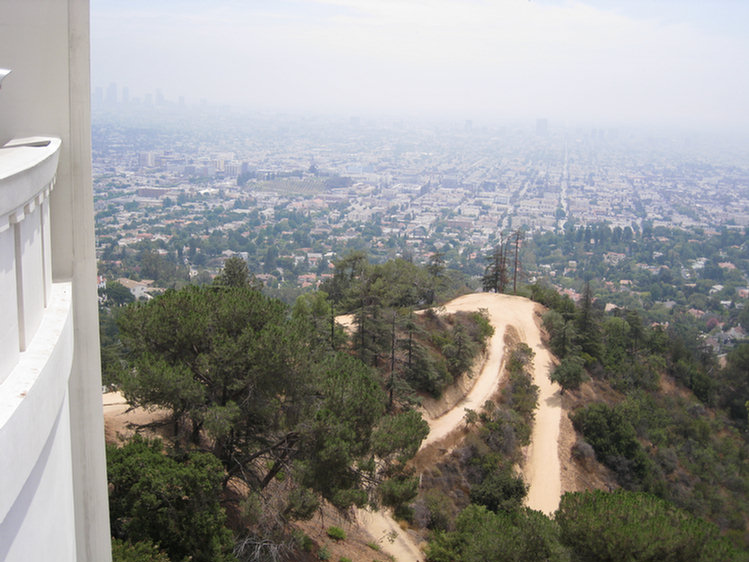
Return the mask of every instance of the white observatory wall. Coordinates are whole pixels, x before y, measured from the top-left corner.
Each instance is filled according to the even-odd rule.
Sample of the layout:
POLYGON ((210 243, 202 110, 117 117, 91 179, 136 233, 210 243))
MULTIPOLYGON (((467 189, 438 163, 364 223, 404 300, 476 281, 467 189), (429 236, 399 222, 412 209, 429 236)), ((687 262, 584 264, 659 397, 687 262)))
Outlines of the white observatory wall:
MULTIPOLYGON (((67 560, 66 555, 73 551, 79 562, 107 562, 111 560, 103 422, 101 401, 92 186, 91 181, 89 0, 1 0, 0 5, 0 66, 13 70, 3 81, 0 91, 0 146, 11 139, 33 136, 59 137, 62 141, 56 183, 49 201, 49 239, 51 243, 52 283, 70 282, 72 301, 73 356, 64 401, 57 405, 60 416, 51 428, 27 427, 26 431, 47 431, 51 440, 47 459, 55 470, 44 470, 38 489, 41 498, 48 492, 63 503, 68 496, 62 483, 72 480, 69 497, 73 499, 74 548, 58 552, 46 558, 29 557, 18 560, 67 560), (60 454, 68 458, 69 474, 60 466, 60 454), (59 482, 48 486, 52 474, 59 482)), ((30 505, 26 517, 40 518, 32 536, 37 543, 47 540, 48 533, 69 533, 68 512, 51 514, 30 505)), ((17 455, 18 451, 1 450, 0 456, 17 455)), ((3 261, 7 240, 1 239, 0 246, 3 261)))
POLYGON ((69 423, 62 423, 68 414, 67 399, 61 408, 40 456, 17 500, 24 508, 12 511, 0 530, 0 559, 9 561, 56 560, 76 560, 72 485, 60 486, 59 482, 64 479, 72 483, 72 469, 69 461, 70 441, 69 423), (44 539, 40 541, 40 529, 46 529, 44 539), (54 477, 49 477, 49 472, 54 472, 54 477))

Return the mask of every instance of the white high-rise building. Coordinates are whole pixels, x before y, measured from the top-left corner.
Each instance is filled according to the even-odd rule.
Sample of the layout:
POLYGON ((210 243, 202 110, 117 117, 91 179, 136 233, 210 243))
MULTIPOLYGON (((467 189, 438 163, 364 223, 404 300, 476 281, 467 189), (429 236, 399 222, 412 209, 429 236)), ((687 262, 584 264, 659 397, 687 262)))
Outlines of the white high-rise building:
POLYGON ((0 562, 66 561, 103 562, 111 561, 99 356, 91 162, 89 0, 2 0, 0 7, 0 67, 11 69, 0 91, 0 338, 0 562))

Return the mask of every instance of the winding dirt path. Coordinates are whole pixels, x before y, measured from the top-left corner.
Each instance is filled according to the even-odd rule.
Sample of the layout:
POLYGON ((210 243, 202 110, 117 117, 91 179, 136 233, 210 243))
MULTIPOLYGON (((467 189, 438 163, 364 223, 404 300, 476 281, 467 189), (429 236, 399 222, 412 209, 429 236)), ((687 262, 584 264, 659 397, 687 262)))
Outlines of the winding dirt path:
POLYGON ((502 379, 502 366, 505 334, 509 325, 514 327, 522 340, 535 352, 533 377, 534 383, 540 388, 539 401, 532 433, 531 441, 523 468, 524 477, 529 486, 526 504, 533 509, 552 514, 558 507, 561 491, 561 474, 558 450, 559 429, 561 416, 561 398, 559 386, 549 380, 548 374, 553 367, 552 356, 543 344, 536 314, 539 305, 526 298, 492 293, 476 293, 458 297, 445 306, 445 311, 449 313, 486 309, 495 332, 488 345, 488 358, 478 378, 466 397, 448 412, 436 419, 427 419, 430 426, 430 433, 423 443, 422 447, 442 439, 460 426, 467 408, 478 410, 496 391, 502 379))
MULTIPOLYGON (((465 398, 439 417, 434 418, 423 412, 431 431, 422 443, 421 448, 440 441, 462 426, 466 408, 477 410, 495 394, 502 379, 504 339, 508 326, 514 327, 521 339, 535 352, 533 382, 540 388, 539 403, 532 434, 532 439, 523 468, 524 477, 529 486, 526 504, 531 508, 550 514, 558 508, 561 492, 561 477, 558 450, 559 427, 561 416, 561 400, 558 385, 551 383, 548 378, 549 371, 553 366, 552 357, 542 343, 541 332, 536 319, 537 304, 525 298, 493 293, 474 293, 457 298, 443 306, 446 313, 486 309, 495 332, 487 346, 487 357, 482 369, 465 398)), ((414 540, 386 513, 358 510, 357 519, 376 539, 389 532, 396 539, 392 542, 381 541, 382 550, 400 562, 420 562, 424 557, 414 540)), ((348 326, 352 319, 346 318, 348 326)))

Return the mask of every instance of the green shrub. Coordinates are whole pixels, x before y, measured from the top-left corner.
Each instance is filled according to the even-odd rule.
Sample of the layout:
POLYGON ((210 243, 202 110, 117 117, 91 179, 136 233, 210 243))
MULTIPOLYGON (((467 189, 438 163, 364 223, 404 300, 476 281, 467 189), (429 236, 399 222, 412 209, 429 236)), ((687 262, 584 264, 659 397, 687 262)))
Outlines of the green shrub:
POLYGON ((737 552, 727 540, 721 537, 717 526, 695 517, 667 502, 649 494, 619 490, 609 493, 596 490, 591 492, 567 493, 562 498, 555 519, 559 527, 561 542, 573 550, 580 560, 658 560, 731 561, 746 560, 745 555, 737 552))
POLYGON ((338 541, 345 540, 346 536, 344 530, 336 526, 332 526, 327 529, 327 535, 331 538, 338 541))
POLYGON ((397 509, 400 506, 410 501, 416 496, 418 489, 418 478, 401 474, 393 477, 385 481, 381 484, 380 491, 383 504, 397 509))
POLYGON ((112 556, 113 562, 169 562, 168 556, 157 548, 158 547, 148 540, 134 543, 113 539, 112 542, 112 556))
POLYGON ((471 488, 470 493, 471 501, 476 504, 485 506, 493 512, 512 512, 520 507, 527 492, 527 488, 522 478, 514 475, 511 469, 496 469, 485 477, 481 483, 471 488))
POLYGON ((150 541, 155 544, 173 560, 181 560, 189 556, 195 562, 212 562, 232 560, 233 537, 231 532, 225 525, 226 515, 219 501, 224 471, 220 461, 209 453, 194 452, 177 457, 165 454, 161 440, 148 440, 136 435, 124 447, 107 447, 107 462, 109 490, 110 523, 113 537, 133 543, 150 541))
POLYGON ((312 538, 305 533, 301 533, 297 539, 300 547, 304 552, 311 552, 315 543, 312 538))

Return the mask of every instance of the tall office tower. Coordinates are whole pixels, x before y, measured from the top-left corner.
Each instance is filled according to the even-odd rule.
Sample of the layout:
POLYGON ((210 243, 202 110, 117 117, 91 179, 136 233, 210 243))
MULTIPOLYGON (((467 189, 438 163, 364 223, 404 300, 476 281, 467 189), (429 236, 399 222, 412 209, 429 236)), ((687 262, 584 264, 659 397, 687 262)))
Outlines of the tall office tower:
POLYGON ((545 118, 539 118, 536 122, 536 134, 540 136, 546 136, 548 133, 548 120, 545 118))
POLYGON ((117 87, 116 83, 110 83, 107 88, 106 95, 106 103, 109 105, 116 105, 117 101, 117 87))
POLYGON ((4 562, 56 561, 71 562, 107 562, 111 560, 99 355, 91 159, 89 16, 89 0, 3 0, 0 24, 0 67, 13 69, 4 80, 0 92, 0 351, 0 558, 4 562))
POLYGON ((129 99, 130 101, 129 94, 129 88, 125 85, 122 89, 122 101, 123 105, 125 105, 129 104, 129 99))

